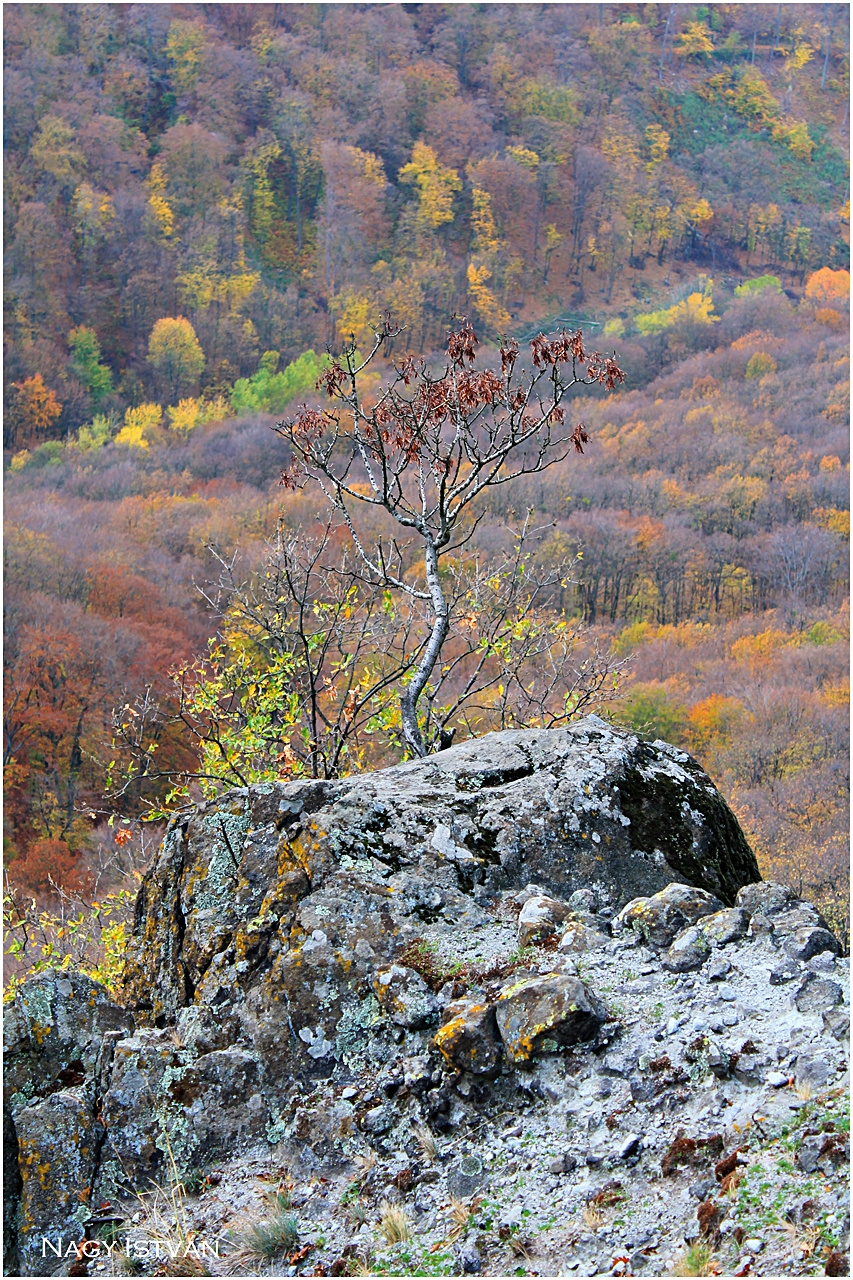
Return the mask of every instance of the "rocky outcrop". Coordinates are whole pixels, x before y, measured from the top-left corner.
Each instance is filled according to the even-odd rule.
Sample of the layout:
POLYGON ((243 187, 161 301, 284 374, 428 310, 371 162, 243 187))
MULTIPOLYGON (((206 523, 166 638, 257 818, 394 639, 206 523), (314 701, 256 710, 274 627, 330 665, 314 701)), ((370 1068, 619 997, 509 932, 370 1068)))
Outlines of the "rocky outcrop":
POLYGON ((368 982, 433 920, 452 930, 474 928, 484 919, 482 908, 496 893, 532 882, 563 900, 579 889, 602 892, 613 908, 676 880, 718 896, 716 907, 731 906, 740 887, 758 879, 758 867, 729 808, 701 769, 687 755, 661 743, 648 745, 589 716, 566 730, 497 733, 412 763, 349 780, 261 785, 175 819, 140 893, 126 986, 127 1002, 155 1025, 171 1021, 209 1050, 239 1041, 250 1044, 272 1071, 283 1075, 311 1063, 319 1075, 334 1062, 336 1031, 360 982, 368 982))
MULTIPOLYGON (((67 1234, 92 1228, 93 1205, 114 1218, 136 1191, 179 1179, 196 1186, 213 1166, 226 1219, 249 1172, 272 1151, 295 1183, 317 1176, 328 1190, 323 1267, 339 1275, 354 1251, 346 1190, 361 1157, 376 1171, 376 1196, 400 1199, 437 1231, 441 1195, 502 1194, 517 1115, 533 1137, 530 1195, 584 1192, 660 1162, 679 1124, 704 1152, 702 1130, 722 1117, 721 1088, 741 1115, 738 1089, 762 1090, 761 1111, 779 1111, 774 1071, 833 1087, 847 1029, 836 942, 818 913, 779 886, 759 884, 756 863, 730 811, 695 762, 661 742, 649 746, 590 717, 565 731, 499 734, 405 766, 335 783, 269 783, 176 817, 140 892, 121 1008, 85 978, 50 975, 24 985, 13 1004, 7 1045, 8 1123, 17 1161, 10 1184, 22 1274, 39 1274, 34 1252, 49 1215, 58 1211, 67 1234), (426 1125, 447 1150, 448 1166, 422 1142, 426 1125), (59 981, 71 983, 60 1012, 59 981), (75 1159, 55 1159, 69 1142, 75 1159), (780 1057, 776 1035, 791 1043, 780 1057)), ((506 1245, 523 1224, 501 1220, 495 1246, 469 1233, 456 1244, 459 1269, 502 1270, 506 1245)), ((592 1259, 576 1242, 580 1267, 592 1259)))

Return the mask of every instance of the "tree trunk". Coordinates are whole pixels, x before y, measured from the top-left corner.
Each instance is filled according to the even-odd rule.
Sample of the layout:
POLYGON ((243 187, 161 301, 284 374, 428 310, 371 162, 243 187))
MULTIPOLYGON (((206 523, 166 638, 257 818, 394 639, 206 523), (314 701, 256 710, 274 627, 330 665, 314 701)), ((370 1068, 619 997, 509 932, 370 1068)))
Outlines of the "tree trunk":
POLYGON ((424 757, 428 752, 428 746, 425 742, 418 723, 417 703, 439 659, 441 650, 449 632, 450 621, 449 608, 441 587, 438 566, 437 548, 431 539, 427 539, 425 553, 427 585, 430 593, 434 616, 430 639, 412 680, 400 696, 402 727, 405 739, 415 756, 424 757))

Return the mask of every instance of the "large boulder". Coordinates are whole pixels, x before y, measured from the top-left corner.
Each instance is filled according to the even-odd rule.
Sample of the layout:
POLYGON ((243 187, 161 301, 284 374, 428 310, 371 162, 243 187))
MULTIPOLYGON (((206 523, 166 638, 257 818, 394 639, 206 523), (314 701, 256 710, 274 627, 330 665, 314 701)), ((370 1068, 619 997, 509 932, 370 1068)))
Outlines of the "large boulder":
POLYGON ((757 864, 735 819, 709 778, 690 756, 659 741, 650 745, 591 716, 565 729, 499 732, 420 760, 352 779, 264 784, 231 793, 174 820, 140 891, 126 974, 125 997, 141 1019, 159 1025, 174 1021, 207 1052, 241 1041, 254 1049, 274 1077, 285 1078, 298 1064, 315 1075, 328 1074, 341 1052, 340 1031, 381 970, 394 962, 427 922, 440 918, 451 928, 477 927, 480 901, 530 882, 559 900, 591 887, 617 907, 639 894, 652 895, 674 881, 704 889, 729 906, 742 886, 759 879, 757 864))

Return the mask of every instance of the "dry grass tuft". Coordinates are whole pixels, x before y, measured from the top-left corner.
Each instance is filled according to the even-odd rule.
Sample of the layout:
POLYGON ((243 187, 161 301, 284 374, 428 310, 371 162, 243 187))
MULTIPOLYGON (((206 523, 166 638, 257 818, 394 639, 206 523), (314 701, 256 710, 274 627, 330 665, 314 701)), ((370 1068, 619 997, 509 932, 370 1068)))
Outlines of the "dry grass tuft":
POLYGON ((380 1206, 380 1213, 379 1230, 389 1245, 408 1241, 411 1237, 411 1226, 407 1214, 400 1206, 392 1205, 387 1201, 383 1201, 380 1206))
POLYGON ((432 1162, 436 1159, 438 1152, 437 1145, 433 1134, 428 1125, 424 1124, 416 1128, 415 1133, 420 1149, 423 1155, 428 1161, 432 1162))
POLYGON ((591 1202, 584 1205, 582 1212, 582 1219, 586 1226, 595 1232, 603 1225, 604 1219, 604 1215, 601 1209, 597 1204, 591 1202))

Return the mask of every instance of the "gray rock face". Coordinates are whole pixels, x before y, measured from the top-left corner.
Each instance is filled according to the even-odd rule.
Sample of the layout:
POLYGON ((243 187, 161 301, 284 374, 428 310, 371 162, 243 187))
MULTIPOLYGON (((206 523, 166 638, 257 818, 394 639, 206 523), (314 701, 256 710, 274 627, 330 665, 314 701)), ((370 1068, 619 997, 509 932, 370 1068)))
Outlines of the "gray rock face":
POLYGON ((93 1116, 82 1089, 71 1089, 25 1105, 15 1116, 18 1159, 21 1170, 38 1169, 38 1176, 24 1176, 19 1209, 19 1263, 21 1275, 40 1275, 42 1266, 42 1235, 61 1236, 68 1240, 77 1240, 83 1237, 83 1223, 90 1214, 89 1206, 79 1197, 84 1189, 91 1188, 96 1170, 98 1149, 103 1136, 103 1125, 93 1116))
POLYGON ((111 1000, 103 986, 77 973, 47 971, 23 984, 4 1014, 4 1255, 7 1274, 37 1274, 28 1269, 40 1264, 40 1230, 43 1223, 72 1235, 80 1232, 80 1189, 90 1186, 103 1129, 97 1117, 110 1069, 114 1042, 132 1026, 132 1017, 111 1000))

